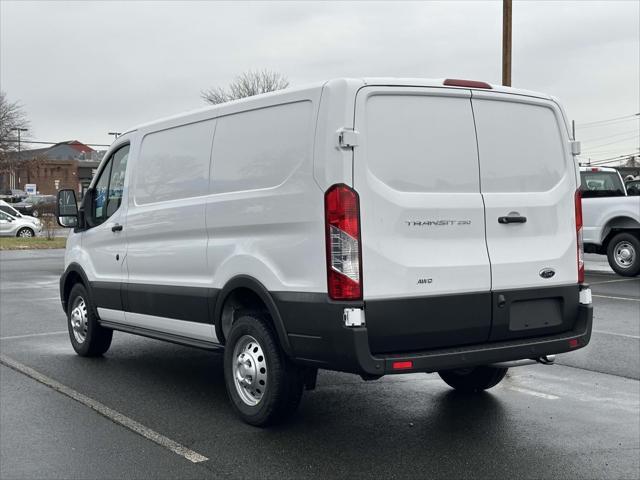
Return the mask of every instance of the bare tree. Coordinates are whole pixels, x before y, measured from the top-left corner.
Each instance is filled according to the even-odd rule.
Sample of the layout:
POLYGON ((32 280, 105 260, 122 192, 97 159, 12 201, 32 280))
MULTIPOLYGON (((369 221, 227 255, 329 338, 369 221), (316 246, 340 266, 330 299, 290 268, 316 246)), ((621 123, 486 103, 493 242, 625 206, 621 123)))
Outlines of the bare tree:
POLYGON ((4 153, 17 150, 17 132, 13 129, 20 128, 28 128, 29 124, 27 117, 22 105, 18 102, 10 102, 5 92, 0 91, 0 153, 4 153))
POLYGON ((12 170, 14 162, 11 153, 18 150, 18 141, 17 143, 18 134, 15 129, 20 128, 28 128, 29 124, 26 114, 22 106, 19 102, 10 102, 5 92, 0 91, 0 175, 8 173, 12 170))
POLYGON ((288 87, 289 83, 286 77, 282 74, 265 69, 260 71, 251 71, 245 72, 235 78, 233 82, 226 88, 216 87, 201 92, 201 97, 207 102, 211 104, 218 104, 233 100, 278 90, 288 87))

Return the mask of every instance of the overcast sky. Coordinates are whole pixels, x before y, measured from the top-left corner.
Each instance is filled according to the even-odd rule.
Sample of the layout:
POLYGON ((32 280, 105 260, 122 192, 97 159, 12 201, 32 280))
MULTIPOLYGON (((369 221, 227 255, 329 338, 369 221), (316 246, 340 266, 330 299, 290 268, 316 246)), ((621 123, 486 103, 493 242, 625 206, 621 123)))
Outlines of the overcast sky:
MULTIPOLYGON (((110 143, 109 130, 122 131, 137 124, 205 105, 199 95, 202 89, 228 83, 236 74, 249 69, 267 68, 284 73, 294 86, 344 76, 388 76, 469 78, 501 83, 501 26, 502 2, 285 2, 232 3, 202 2, 21 2, 0 1, 0 86, 12 100, 21 100, 32 123, 31 138, 50 141, 77 139, 83 142, 110 143)), ((640 111, 640 1, 513 2, 513 86, 554 94, 563 102, 569 114, 578 124, 631 115, 640 111)), ((599 159, 638 149, 638 120, 628 119, 577 128, 584 150, 599 159)))

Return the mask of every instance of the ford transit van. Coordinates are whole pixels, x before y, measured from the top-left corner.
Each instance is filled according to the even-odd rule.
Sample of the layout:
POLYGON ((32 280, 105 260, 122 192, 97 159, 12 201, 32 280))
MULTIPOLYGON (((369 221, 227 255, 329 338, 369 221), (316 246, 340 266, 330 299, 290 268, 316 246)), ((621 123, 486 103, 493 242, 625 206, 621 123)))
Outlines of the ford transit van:
POLYGON ((531 363, 552 364, 554 354, 580 349, 589 343, 592 320, 591 294, 584 281, 577 144, 570 137, 563 109, 551 96, 472 81, 377 78, 344 79, 252 97, 141 125, 120 136, 109 149, 79 209, 73 191, 65 190, 58 195, 58 222, 74 229, 68 239, 60 291, 74 350, 83 357, 105 354, 116 330, 207 349, 224 349, 224 373, 231 404, 244 421, 261 427, 282 420, 297 408, 304 388, 314 388, 318 368, 348 372, 373 380, 389 374, 436 372, 453 388, 475 393, 500 383, 509 367, 531 363))

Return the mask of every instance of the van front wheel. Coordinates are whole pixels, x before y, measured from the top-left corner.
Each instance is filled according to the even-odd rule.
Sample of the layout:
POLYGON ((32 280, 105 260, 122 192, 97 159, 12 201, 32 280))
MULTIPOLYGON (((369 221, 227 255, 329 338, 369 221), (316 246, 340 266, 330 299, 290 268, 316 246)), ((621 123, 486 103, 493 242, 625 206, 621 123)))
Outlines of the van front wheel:
POLYGON ((113 330, 102 327, 99 323, 96 314, 90 300, 86 289, 83 285, 79 283, 73 286, 69 295, 67 310, 68 322, 68 329, 71 342, 74 349, 78 355, 88 357, 100 356, 108 350, 111 345, 113 330))
POLYGON ((478 392, 492 388, 500 382, 506 375, 508 368, 493 367, 487 366, 480 366, 471 368, 438 371, 438 375, 450 386, 457 390, 468 393, 474 392, 478 392))
POLYGON ((304 381, 302 370, 290 362, 278 344, 276 336, 268 322, 258 314, 246 314, 232 324, 226 343, 224 358, 224 371, 226 388, 233 407, 242 420, 252 425, 262 427, 282 422, 295 412, 301 399, 304 381))

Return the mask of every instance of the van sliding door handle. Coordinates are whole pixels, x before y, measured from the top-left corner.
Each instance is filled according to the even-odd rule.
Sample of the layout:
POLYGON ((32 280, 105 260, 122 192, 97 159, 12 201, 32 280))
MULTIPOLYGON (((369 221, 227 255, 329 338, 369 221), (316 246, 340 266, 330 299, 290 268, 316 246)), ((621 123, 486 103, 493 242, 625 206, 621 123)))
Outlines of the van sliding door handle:
POLYGON ((119 224, 116 224, 111 228, 112 232, 116 232, 121 231, 123 230, 123 226, 119 224))
POLYGON ((511 216, 502 216, 498 217, 498 221, 500 224, 521 223, 526 223, 527 219, 525 216, 513 216, 509 215, 511 216))

